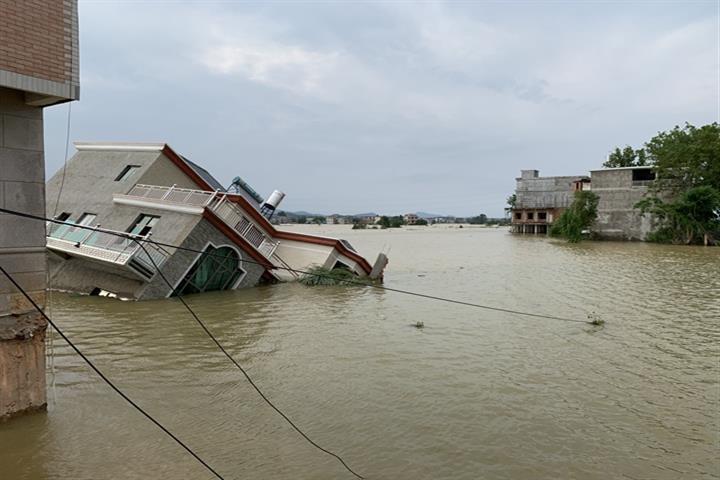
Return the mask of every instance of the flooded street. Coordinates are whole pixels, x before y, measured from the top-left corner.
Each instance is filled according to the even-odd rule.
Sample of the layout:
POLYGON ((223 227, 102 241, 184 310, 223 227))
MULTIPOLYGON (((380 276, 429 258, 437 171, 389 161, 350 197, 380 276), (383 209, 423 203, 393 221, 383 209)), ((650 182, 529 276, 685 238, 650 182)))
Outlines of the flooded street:
MULTIPOLYGON (((361 253, 373 259, 379 250, 390 251, 386 286, 492 306, 584 320, 591 311, 606 321, 604 327, 513 315, 365 288, 316 287, 288 284, 186 297, 189 303, 271 399, 319 444, 341 455, 350 466, 368 479, 719 479, 720 249, 627 243, 585 243, 571 245, 542 237, 510 236, 504 228, 408 227, 398 230, 350 230, 349 226, 305 226, 294 230, 344 237, 361 253), (411 327, 416 321, 424 321, 424 330, 411 327)), ((125 392, 187 443, 227 479, 352 479, 336 460, 312 448, 258 397, 242 376, 214 346, 177 300, 130 302, 53 293, 50 314, 70 338, 125 392)), ((20 418, 0 425, 0 479, 211 479, 211 475, 182 449, 116 395, 57 337, 54 343, 54 375, 48 374, 48 413, 20 418)))

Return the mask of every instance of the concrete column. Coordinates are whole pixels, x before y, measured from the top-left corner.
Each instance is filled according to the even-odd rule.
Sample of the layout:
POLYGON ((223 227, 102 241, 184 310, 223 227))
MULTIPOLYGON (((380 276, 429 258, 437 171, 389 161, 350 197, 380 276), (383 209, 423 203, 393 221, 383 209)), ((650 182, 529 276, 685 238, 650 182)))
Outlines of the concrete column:
MULTIPOLYGON (((46 322, 19 291, 0 272, 0 419, 26 411, 44 409, 46 404, 44 346, 46 322)), ((45 216, 45 185, 43 139, 43 108, 25 104, 25 92, 0 87, 0 205, 5 208, 45 216)), ((0 214, 0 263, 23 287, 41 307, 45 306, 46 279, 45 222, 25 219, 7 214, 0 214)))

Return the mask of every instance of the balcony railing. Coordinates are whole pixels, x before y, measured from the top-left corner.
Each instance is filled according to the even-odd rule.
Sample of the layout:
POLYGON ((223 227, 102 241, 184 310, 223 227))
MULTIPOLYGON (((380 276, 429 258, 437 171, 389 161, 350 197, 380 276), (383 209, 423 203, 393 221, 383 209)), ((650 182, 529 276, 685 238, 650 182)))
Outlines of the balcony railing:
POLYGON ((267 258, 270 259, 280 242, 273 240, 261 230, 245 215, 241 209, 229 201, 223 195, 219 200, 212 203, 208 206, 216 215, 237 232, 267 258))
POLYGON ((126 196, 140 198, 155 202, 206 208, 212 211, 230 227, 268 259, 272 256, 279 243, 266 234, 260 227, 244 214, 243 210, 228 199, 226 193, 196 190, 180 188, 137 184, 126 196))
MULTIPOLYGON (((110 230, 94 231, 72 225, 51 223, 48 227, 47 240, 47 247, 74 256, 80 256, 111 263, 120 266, 130 268, 144 278, 149 280, 155 274, 156 268, 161 266, 169 256, 169 252, 155 244, 144 242, 145 250, 125 232, 115 232, 110 230)), ((132 236, 136 239, 143 241, 146 237, 132 236)))

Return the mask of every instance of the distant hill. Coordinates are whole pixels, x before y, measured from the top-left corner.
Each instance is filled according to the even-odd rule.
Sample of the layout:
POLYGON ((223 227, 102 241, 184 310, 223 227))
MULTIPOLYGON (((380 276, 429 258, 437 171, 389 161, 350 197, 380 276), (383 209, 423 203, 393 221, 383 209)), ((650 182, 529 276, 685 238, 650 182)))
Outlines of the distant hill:
POLYGON ((448 217, 448 215, 424 212, 416 212, 416 215, 421 218, 426 219, 433 218, 448 217))

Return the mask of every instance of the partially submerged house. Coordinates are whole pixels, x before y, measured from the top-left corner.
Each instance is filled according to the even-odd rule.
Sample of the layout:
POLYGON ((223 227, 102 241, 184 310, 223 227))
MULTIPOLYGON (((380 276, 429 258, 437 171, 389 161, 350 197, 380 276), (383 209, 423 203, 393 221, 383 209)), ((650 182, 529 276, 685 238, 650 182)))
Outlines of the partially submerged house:
POLYGON ((566 176, 540 177, 537 170, 521 170, 521 177, 517 178, 516 203, 511 212, 513 233, 547 234, 552 224, 572 202, 576 191, 591 190, 598 196, 597 218, 592 228, 599 238, 623 240, 644 240, 648 233, 653 230, 655 219, 649 214, 643 213, 634 206, 647 195, 648 189, 655 179, 655 174, 652 166, 635 166, 592 170, 589 176, 566 176))
POLYGON ((348 269, 361 277, 370 275, 373 267, 345 240, 278 230, 263 213, 263 205, 254 191, 241 191, 245 182, 234 182, 235 192, 229 192, 207 171, 163 144, 76 143, 77 154, 47 184, 47 212, 56 219, 74 224, 101 228, 103 232, 95 232, 74 226, 49 223, 47 232, 50 284, 52 288, 87 293, 108 292, 126 298, 145 299, 253 286, 263 282, 296 279, 299 275, 294 270, 303 271, 314 265, 348 269), (143 242, 144 250, 136 240, 116 236, 113 232, 181 247, 175 248, 143 242), (170 287, 157 273, 158 267, 170 283, 170 287))
POLYGON ((590 178, 586 176, 559 176, 541 177, 538 170, 521 170, 521 176, 517 178, 516 197, 515 205, 511 212, 512 226, 512 233, 548 234, 551 226, 560 216, 565 209, 572 203, 575 191, 590 189, 590 178))
POLYGON ((591 171, 591 177, 593 190, 598 196, 598 216, 593 228, 601 238, 623 240, 643 240, 653 230, 655 220, 653 216, 647 213, 643 213, 634 206, 647 195, 649 186, 655 181, 655 173, 652 166, 636 166, 630 167, 607 168, 591 171))

